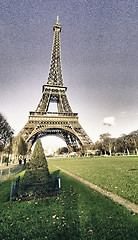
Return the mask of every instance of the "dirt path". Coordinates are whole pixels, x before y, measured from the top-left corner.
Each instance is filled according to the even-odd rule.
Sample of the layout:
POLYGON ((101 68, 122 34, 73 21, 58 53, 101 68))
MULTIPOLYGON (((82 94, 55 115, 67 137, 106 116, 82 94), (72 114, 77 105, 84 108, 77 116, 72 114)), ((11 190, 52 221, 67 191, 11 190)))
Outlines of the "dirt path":
POLYGON ((55 167, 59 169, 63 172, 76 179, 86 185, 97 191, 106 196, 112 199, 113 201, 118 203, 126 207, 127 209, 136 213, 138 213, 138 205, 135 204, 130 202, 127 200, 112 193, 105 190, 104 190, 96 185, 93 184, 69 172, 53 164, 51 164, 55 167))

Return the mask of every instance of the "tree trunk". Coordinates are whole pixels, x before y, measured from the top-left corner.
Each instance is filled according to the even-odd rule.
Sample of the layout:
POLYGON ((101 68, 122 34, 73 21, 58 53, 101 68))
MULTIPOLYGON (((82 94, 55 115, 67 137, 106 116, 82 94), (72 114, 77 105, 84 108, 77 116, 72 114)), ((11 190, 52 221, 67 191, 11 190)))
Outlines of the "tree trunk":
POLYGON ((3 155, 1 153, 1 164, 2 166, 3 155))
POLYGON ((109 148, 110 157, 112 155, 111 148, 109 148))
POLYGON ((127 147, 127 154, 130 155, 129 149, 127 147))

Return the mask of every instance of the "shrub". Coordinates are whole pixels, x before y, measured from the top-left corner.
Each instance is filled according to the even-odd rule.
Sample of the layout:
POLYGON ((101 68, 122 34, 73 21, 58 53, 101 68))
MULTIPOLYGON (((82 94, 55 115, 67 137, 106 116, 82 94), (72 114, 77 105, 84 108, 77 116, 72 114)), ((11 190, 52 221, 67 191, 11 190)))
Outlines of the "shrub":
POLYGON ((33 183, 41 182, 45 181, 45 180, 50 178, 50 173, 49 173, 47 161, 45 156, 43 147, 42 146, 41 140, 39 139, 36 143, 34 150, 32 154, 31 161, 27 170, 24 176, 23 181, 24 182, 26 182, 30 184, 33 183))
POLYGON ((51 180, 51 178, 48 167, 47 161, 45 157, 44 150, 43 148, 40 140, 39 139, 36 143, 34 150, 32 154, 31 161, 28 168, 25 173, 19 188, 18 194, 21 196, 22 195, 26 195, 30 194, 34 196, 46 194, 46 192, 51 191, 51 188, 53 188, 53 184, 51 180))
POLYGON ((48 167, 46 159, 44 152, 44 150, 42 146, 41 140, 39 139, 36 143, 34 150, 31 157, 30 169, 33 170, 40 169, 44 169, 48 171, 49 173, 48 168, 48 167))

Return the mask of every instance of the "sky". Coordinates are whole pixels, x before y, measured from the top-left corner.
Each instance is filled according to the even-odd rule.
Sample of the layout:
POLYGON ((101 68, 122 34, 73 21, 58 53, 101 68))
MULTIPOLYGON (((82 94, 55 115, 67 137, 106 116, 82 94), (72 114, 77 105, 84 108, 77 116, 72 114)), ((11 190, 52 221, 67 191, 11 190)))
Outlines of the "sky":
MULTIPOLYGON (((62 69, 64 84, 67 88, 67 94, 69 102, 73 111, 78 113, 80 123, 92 140, 94 142, 99 139, 99 135, 105 133, 110 133, 112 137, 119 137, 122 133, 127 134, 138 129, 138 24, 138 0, 32 0, 0 0, 0 111, 5 117, 17 135, 28 121, 29 111, 35 111, 42 94, 42 85, 46 84, 49 71, 53 40, 53 26, 58 15, 62 27, 61 36, 61 53, 62 69)), ((49 144, 61 144, 65 145, 59 138, 56 140, 52 137, 45 137, 44 141, 45 147, 49 144)))

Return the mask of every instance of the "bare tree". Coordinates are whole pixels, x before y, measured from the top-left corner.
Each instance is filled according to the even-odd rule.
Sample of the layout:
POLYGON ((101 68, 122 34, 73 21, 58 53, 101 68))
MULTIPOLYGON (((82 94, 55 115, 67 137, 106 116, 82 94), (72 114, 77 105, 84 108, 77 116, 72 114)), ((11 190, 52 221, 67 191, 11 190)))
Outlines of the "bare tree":
POLYGON ((103 133, 105 134, 101 134, 100 137, 101 142, 102 146, 102 148, 105 152, 105 156, 106 154, 107 150, 110 154, 111 157, 112 153, 112 150, 116 140, 115 138, 111 138, 111 134, 107 133, 103 133))

